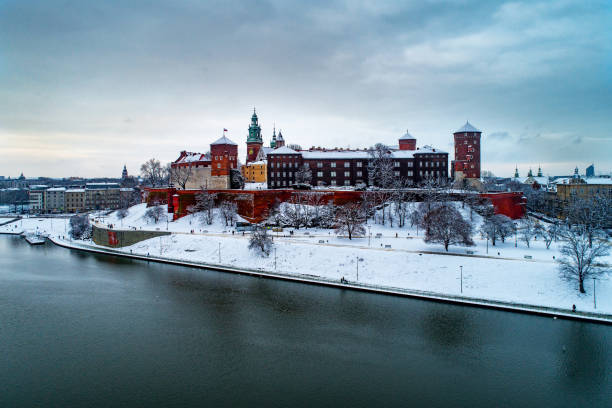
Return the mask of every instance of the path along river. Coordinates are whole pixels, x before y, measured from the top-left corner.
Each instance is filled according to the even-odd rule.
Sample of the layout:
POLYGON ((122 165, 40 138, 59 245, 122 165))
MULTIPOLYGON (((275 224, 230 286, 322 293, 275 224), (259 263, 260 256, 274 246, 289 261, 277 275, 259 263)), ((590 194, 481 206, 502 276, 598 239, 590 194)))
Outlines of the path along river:
POLYGON ((399 406, 542 407, 612 406, 612 330, 610 326, 394 297, 138 261, 65 249, 49 244, 32 247, 16 236, 0 236, 0 406, 79 406, 98 407, 121 406, 283 406, 300 407, 325 406, 399 406))

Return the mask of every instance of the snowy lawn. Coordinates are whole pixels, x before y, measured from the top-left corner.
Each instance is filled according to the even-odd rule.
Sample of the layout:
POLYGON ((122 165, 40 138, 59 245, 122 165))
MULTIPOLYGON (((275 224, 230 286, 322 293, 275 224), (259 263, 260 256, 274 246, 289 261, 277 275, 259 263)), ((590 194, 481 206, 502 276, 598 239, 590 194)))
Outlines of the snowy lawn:
MULTIPOLYGON (((558 244, 554 242, 548 250, 541 240, 533 241, 530 248, 519 240, 516 247, 513 239, 487 248, 487 242, 474 234, 476 246, 467 248, 451 246, 449 252, 465 255, 467 249, 485 258, 421 253, 425 251, 445 253, 442 245, 425 243, 421 232, 409 227, 399 228, 370 223, 371 240, 367 237, 350 240, 336 236, 333 230, 312 228, 295 230, 286 228, 282 233, 274 233, 278 272, 316 276, 338 280, 343 277, 350 281, 357 281, 357 258, 362 259, 359 263, 359 282, 374 285, 426 291, 442 294, 461 295, 460 266, 463 266, 463 296, 570 309, 573 303, 580 310, 612 314, 612 285, 609 275, 597 281, 597 311, 593 307, 593 281, 586 282, 587 295, 579 295, 576 283, 568 283, 560 278, 554 257, 559 257, 558 244), (531 256, 531 260, 524 259, 524 255, 531 256)), ((274 252, 269 258, 261 258, 248 250, 248 235, 230 234, 234 227, 226 226, 218 215, 212 225, 203 225, 197 216, 188 216, 174 222, 164 220, 155 224, 143 218, 146 206, 141 204, 131 208, 127 217, 121 222, 114 213, 102 219, 104 224, 114 224, 115 229, 123 229, 168 230, 175 234, 142 242, 120 249, 124 252, 165 257, 214 264, 219 263, 219 244, 221 244, 221 264, 245 268, 260 268, 274 272, 274 252)), ((47 233, 56 237, 68 236, 69 220, 29 218, 0 227, 0 232, 34 232, 47 233)), ((603 260, 612 264, 612 255, 603 260)))

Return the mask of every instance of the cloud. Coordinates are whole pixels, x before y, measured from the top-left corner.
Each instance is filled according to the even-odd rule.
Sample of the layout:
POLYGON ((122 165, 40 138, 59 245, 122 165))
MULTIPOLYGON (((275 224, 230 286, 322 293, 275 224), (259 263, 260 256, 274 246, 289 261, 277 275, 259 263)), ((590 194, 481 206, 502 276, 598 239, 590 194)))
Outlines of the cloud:
MULTIPOLYGON (((105 151, 107 143, 120 152, 95 165, 78 157, 69 158, 71 171, 102 175, 104 170, 134 162, 132 167, 152 156, 170 159, 180 150, 203 150, 226 127, 243 152, 251 106, 257 106, 265 137, 269 139, 274 121, 288 140, 303 145, 367 146, 379 140, 391 143, 409 127, 421 143, 447 147, 453 131, 468 119, 485 132, 486 148, 500 160, 515 162, 517 157, 557 152, 560 164, 568 154, 546 145, 563 146, 588 161, 609 138, 609 108, 612 104, 612 58, 611 11, 606 2, 560 1, 483 2, 479 1, 317 1, 205 2, 193 1, 75 2, 68 8, 56 0, 4 2, 0 6, 0 135, 39 135, 39 139, 12 140, 23 156, 32 142, 50 146, 49 155, 71 145, 85 152, 105 151)), ((69 167, 51 168, 34 157, 25 160, 29 174, 63 174, 69 167)), ((15 163, 0 162, 0 174, 10 172, 15 163)), ((612 167, 612 158, 601 158, 605 166, 612 167)))

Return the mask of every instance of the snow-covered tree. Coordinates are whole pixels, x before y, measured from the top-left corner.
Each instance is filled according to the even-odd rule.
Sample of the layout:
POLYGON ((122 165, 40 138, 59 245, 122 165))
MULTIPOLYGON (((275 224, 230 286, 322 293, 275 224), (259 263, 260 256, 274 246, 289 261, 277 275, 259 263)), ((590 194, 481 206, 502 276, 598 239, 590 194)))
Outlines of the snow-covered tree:
POLYGON ((515 226, 512 220, 507 216, 500 214, 494 214, 484 218, 481 228, 481 233, 490 239, 493 246, 495 246, 498 238, 504 242, 505 238, 513 233, 515 226))
POLYGON ((560 235, 564 242, 561 251, 562 256, 559 260, 561 276, 569 281, 576 282, 577 280, 580 293, 585 293, 584 281, 589 278, 595 278, 603 274, 610 268, 602 263, 598 262, 599 259, 609 254, 609 243, 605 240, 596 239, 590 242, 588 235, 587 228, 583 225, 573 225, 575 226, 562 228, 560 235))
POLYGON ((202 223, 207 223, 205 224, 211 225, 214 218, 214 214, 213 210, 215 206, 215 200, 218 196, 216 194, 212 194, 204 189, 195 195, 195 204, 192 211, 195 213, 199 213, 202 223))
POLYGON ((239 169, 230 169, 230 188, 233 189, 244 189, 245 184, 244 179, 239 169))
POLYGON ((347 234, 350 240, 355 235, 364 235, 366 232, 364 225, 363 226, 365 218, 360 205, 355 203, 350 203, 339 207, 338 206, 336 213, 336 232, 339 234, 347 234))
POLYGON ((149 207, 145 212, 144 217, 147 221, 151 221, 155 223, 156 224, 162 219, 166 212, 163 206, 159 205, 154 205, 156 206, 149 207))
POLYGON ((310 184, 312 179, 312 173, 309 167, 305 164, 296 170, 295 175, 295 182, 298 184, 310 184))
POLYGON ((464 219, 459 211, 451 205, 443 205, 433 209, 426 214, 424 223, 428 225, 425 238, 425 242, 440 243, 444 245, 447 252, 449 245, 457 245, 472 246, 474 244, 471 238, 472 234, 472 225, 464 219))
POLYGON ((223 201, 220 206, 220 211, 223 218, 226 226, 234 225, 237 217, 237 203, 230 201, 223 201))
POLYGON ((140 169, 144 184, 153 187, 167 186, 168 182, 168 166, 162 166, 161 162, 155 158, 151 158, 146 162, 142 164, 140 169))
POLYGON ((526 217, 521 220, 520 225, 520 230, 519 228, 520 233, 519 235, 521 240, 525 242, 528 248, 530 247, 530 241, 534 239, 538 234, 538 229, 536 228, 536 224, 530 217, 526 217))
POLYGON ((83 215, 75 215, 70 218, 70 236, 74 239, 87 239, 91 238, 92 227, 91 227, 88 215, 87 214, 83 215))
POLYGON ((596 237, 603 235, 603 228, 610 225, 610 219, 612 212, 610 209, 612 204, 609 198, 602 195, 596 195, 591 197, 577 197, 572 199, 567 206, 567 219, 570 224, 575 225, 580 225, 584 226, 584 230, 589 240, 590 245, 596 237))
POLYGON ((556 238, 559 232, 559 226, 556 222, 554 223, 550 223, 547 227, 542 224, 537 224, 541 226, 537 228, 537 232, 538 236, 542 238, 545 243, 547 249, 549 249, 551 244, 556 238))
POLYGON ((370 160, 368 162, 368 172, 369 184, 372 185, 383 188, 389 188, 393 181, 394 168, 390 148, 382 143, 378 143, 369 149, 370 160))
POLYGON ((252 250, 259 255, 267 257, 271 252, 273 248, 273 244, 272 237, 268 234, 266 229, 262 227, 258 226, 253 231, 249 240, 249 249, 252 250))

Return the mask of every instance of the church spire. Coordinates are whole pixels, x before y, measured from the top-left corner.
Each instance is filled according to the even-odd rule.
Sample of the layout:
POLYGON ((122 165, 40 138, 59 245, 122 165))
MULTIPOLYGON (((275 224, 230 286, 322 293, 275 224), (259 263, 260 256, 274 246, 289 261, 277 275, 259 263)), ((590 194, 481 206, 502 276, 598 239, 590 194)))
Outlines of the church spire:
POLYGON ((515 168, 514 178, 519 178, 519 175, 518 168, 516 165, 515 168))
POLYGON ((251 142, 252 143, 263 143, 261 135, 261 128, 258 123, 258 116, 254 107, 252 118, 251 116, 251 121, 250 125, 248 129, 248 134, 247 143, 251 142))

